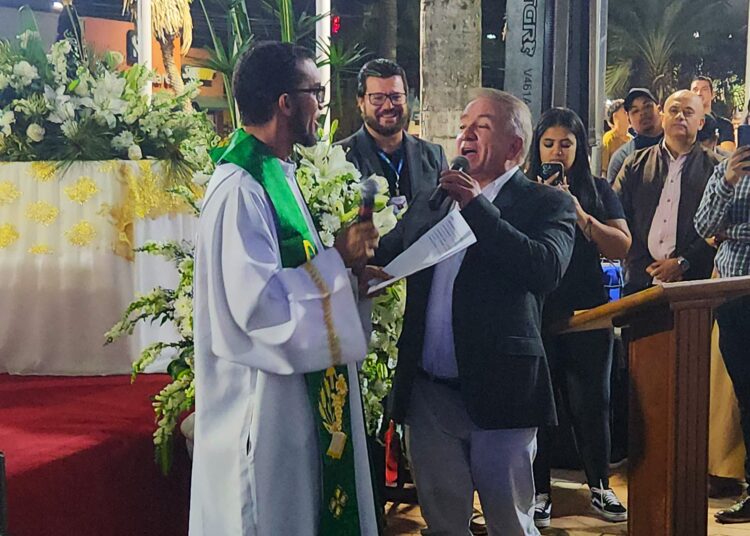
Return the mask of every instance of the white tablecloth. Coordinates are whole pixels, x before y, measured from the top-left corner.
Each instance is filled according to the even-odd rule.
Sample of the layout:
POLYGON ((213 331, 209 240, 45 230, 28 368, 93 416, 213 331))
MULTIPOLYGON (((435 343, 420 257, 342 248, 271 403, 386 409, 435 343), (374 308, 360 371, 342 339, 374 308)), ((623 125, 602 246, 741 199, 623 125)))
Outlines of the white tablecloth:
POLYGON ((152 220, 124 215, 138 212, 143 217, 152 199, 159 163, 113 162, 74 163, 64 174, 56 173, 48 163, 0 163, 0 372, 19 374, 89 375, 128 373, 142 346, 161 337, 169 328, 146 327, 108 346, 104 346, 104 333, 114 325, 137 292, 146 293, 156 284, 174 286, 176 273, 172 266, 146 254, 138 254, 134 260, 126 258, 131 245, 148 239, 191 238, 194 225, 192 216, 175 213, 152 220))

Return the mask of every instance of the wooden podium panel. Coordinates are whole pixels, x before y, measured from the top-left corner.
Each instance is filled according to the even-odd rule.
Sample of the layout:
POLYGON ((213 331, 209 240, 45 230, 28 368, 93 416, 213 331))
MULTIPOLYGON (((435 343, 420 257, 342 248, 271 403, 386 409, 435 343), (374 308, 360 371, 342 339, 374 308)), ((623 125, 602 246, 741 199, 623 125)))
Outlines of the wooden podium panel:
POLYGON ((713 307, 729 299, 750 293, 750 277, 721 279, 664 284, 573 316, 560 332, 583 331, 612 326, 623 327, 623 336, 628 344, 630 380, 629 402, 628 527, 630 536, 704 536, 707 532, 707 468, 710 347, 713 307))

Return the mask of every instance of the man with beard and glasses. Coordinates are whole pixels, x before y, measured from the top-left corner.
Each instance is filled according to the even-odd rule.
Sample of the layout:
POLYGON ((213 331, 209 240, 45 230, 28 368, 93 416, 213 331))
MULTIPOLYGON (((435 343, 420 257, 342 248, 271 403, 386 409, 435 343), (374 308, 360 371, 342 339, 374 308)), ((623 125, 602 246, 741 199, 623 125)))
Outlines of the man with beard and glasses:
POLYGON ((357 102, 364 124, 356 133, 341 142, 347 153, 347 159, 355 165, 364 176, 375 174, 387 177, 392 203, 401 208, 419 194, 428 195, 435 189, 441 171, 448 167, 442 146, 418 139, 404 131, 410 119, 407 104, 408 84, 404 70, 392 61, 383 58, 370 61, 361 68, 358 75, 357 102))
MULTIPOLYGON (((190 536, 240 535, 375 536, 378 532, 356 363, 366 357, 367 339, 359 315, 357 292, 348 268, 365 264, 379 241, 373 222, 355 223, 341 231, 332 248, 324 250, 295 179, 295 166, 290 160, 294 144, 313 145, 325 92, 311 52, 290 44, 262 42, 241 57, 233 73, 234 94, 244 126, 233 133, 227 145, 211 152, 217 166, 207 188, 199 221, 195 252, 194 295, 196 419, 190 518, 190 536)), ((365 281, 381 272, 368 267, 361 272, 365 281)))

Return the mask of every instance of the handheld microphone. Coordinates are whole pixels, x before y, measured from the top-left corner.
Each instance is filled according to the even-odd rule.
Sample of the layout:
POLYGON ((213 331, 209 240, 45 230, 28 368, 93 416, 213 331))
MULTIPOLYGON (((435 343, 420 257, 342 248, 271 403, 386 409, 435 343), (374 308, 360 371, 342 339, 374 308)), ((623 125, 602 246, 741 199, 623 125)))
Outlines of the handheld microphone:
POLYGON ((360 222, 364 222, 371 221, 375 203, 375 197, 378 192, 378 182, 373 178, 371 177, 360 183, 361 201, 359 209, 357 221, 360 222))
MULTIPOLYGON (((433 210, 437 210, 443 203, 448 195, 448 193, 439 185, 431 195, 428 201, 429 207, 433 210)), ((452 161, 450 165, 450 169, 453 170, 463 171, 464 173, 468 173, 470 169, 470 165, 468 159, 463 156, 457 156, 452 161)))

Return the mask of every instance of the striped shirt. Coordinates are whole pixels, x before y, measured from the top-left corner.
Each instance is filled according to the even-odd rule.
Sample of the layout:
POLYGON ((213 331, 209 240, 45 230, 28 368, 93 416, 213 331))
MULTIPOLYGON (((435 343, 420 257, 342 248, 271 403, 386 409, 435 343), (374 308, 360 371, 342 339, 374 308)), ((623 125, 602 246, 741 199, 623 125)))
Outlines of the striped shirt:
POLYGON ((720 244, 715 260, 717 269, 721 277, 750 275, 750 178, 744 176, 735 187, 731 185, 725 179, 727 160, 717 165, 708 183, 694 220, 696 230, 703 238, 710 238, 720 233, 726 235, 726 240, 720 244))

